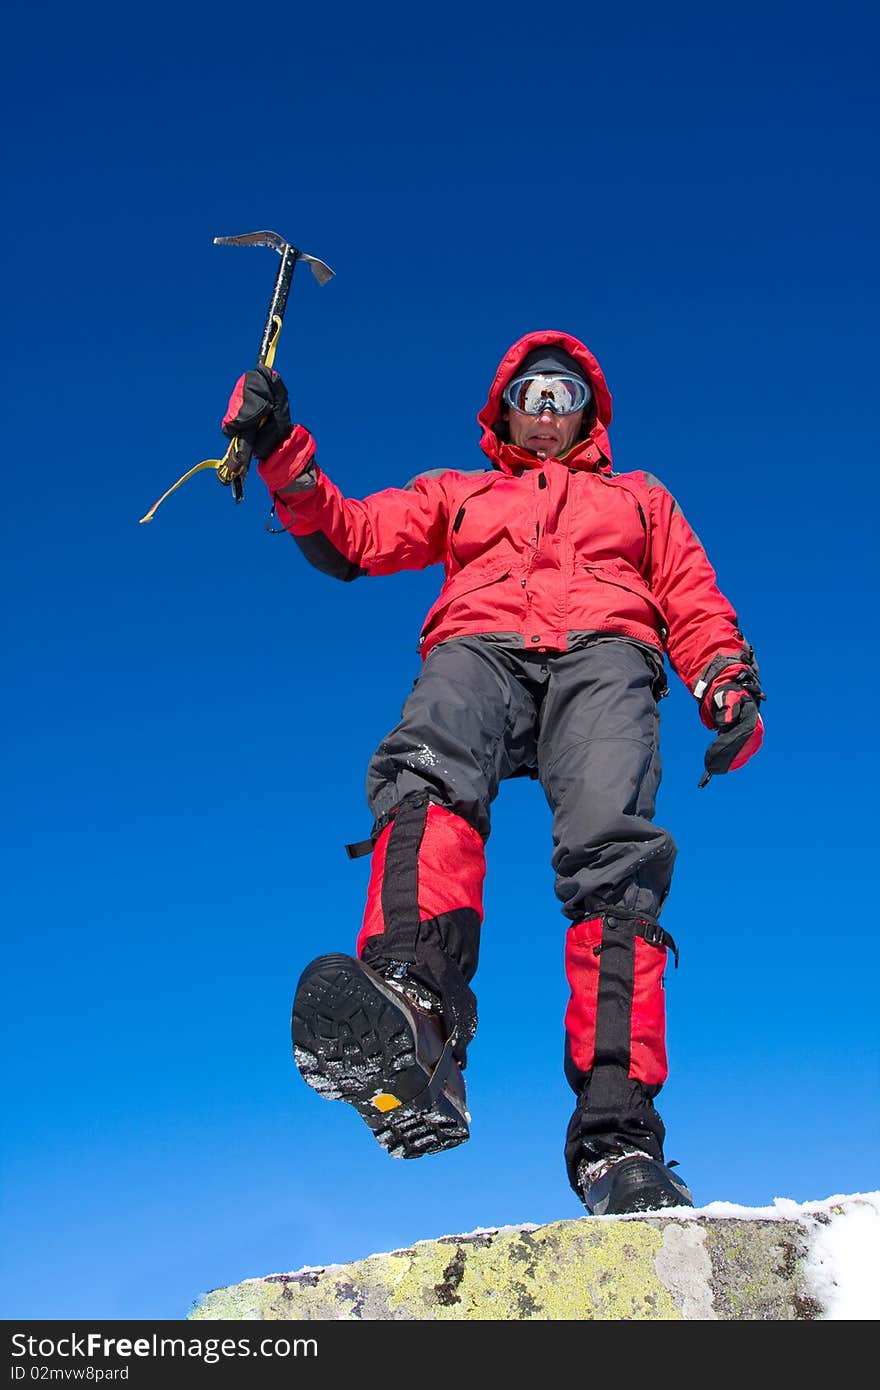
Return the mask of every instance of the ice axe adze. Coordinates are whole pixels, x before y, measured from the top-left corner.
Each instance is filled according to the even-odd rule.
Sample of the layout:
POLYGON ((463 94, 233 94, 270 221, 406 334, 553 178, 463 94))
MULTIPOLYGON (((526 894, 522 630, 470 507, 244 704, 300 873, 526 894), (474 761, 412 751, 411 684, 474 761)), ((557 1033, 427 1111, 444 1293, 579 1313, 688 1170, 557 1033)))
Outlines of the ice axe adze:
MULTIPOLYGON (((301 260, 308 263, 319 285, 325 285, 335 274, 324 262, 294 247, 274 231, 261 231, 230 237, 214 237, 215 244, 268 247, 277 250, 281 259, 264 328, 256 365, 272 367, 294 272, 297 262, 301 260)), ((207 459, 191 468, 163 494, 140 521, 144 523, 151 521, 161 503, 183 483, 203 469, 213 468, 224 485, 231 485, 235 503, 242 501, 244 480, 251 458, 251 449, 241 438, 235 438, 230 443, 222 459, 207 459)))

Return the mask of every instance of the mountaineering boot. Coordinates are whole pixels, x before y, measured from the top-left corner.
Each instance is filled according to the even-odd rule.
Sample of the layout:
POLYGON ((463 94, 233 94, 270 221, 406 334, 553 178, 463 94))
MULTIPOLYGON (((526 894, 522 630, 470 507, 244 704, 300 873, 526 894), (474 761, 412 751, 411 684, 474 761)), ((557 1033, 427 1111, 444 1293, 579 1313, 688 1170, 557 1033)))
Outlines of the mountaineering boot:
POLYGON ((341 954, 320 956, 305 968, 298 983, 293 1007, 292 1032, 295 1060, 304 1081, 326 1099, 347 1101, 359 1112, 381 1146, 394 1158, 414 1158, 457 1146, 470 1138, 464 1079, 453 1055, 455 1032, 447 1039, 441 1019, 418 989, 397 979, 392 982, 356 958, 341 954))
POLYGON ((667 1166, 643 1153, 632 1152, 624 1155, 614 1155, 599 1161, 581 1163, 578 1172, 578 1185, 585 1205, 590 1213, 596 1215, 616 1215, 681 1206, 694 1207, 692 1194, 667 1166))

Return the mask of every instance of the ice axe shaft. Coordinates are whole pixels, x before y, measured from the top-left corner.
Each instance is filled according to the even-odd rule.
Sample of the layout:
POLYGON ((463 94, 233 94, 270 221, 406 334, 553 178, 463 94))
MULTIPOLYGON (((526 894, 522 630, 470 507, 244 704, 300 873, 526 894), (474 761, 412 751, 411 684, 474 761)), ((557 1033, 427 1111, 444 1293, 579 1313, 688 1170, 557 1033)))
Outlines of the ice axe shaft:
MULTIPOLYGON (((335 274, 324 262, 294 247, 274 231, 261 231, 237 236, 214 238, 215 244, 268 247, 277 251, 281 257, 263 333, 256 365, 272 368, 296 263, 301 260, 308 263, 319 285, 325 285, 335 274)), ((213 468, 221 482, 232 487, 234 500, 239 504, 243 496, 243 483, 251 458, 251 449, 244 440, 237 438, 231 441, 223 458, 204 460, 189 470, 167 490, 140 520, 141 524, 150 522, 161 503, 183 483, 203 469, 213 468)))
MULTIPOLYGON (((334 273, 325 263, 293 246, 274 231, 261 231, 229 237, 214 237, 215 244, 225 245, 270 247, 278 252, 281 258, 264 327, 256 365, 272 367, 295 268, 299 259, 309 264, 319 285, 326 284, 334 273)), ((252 454, 250 446, 243 439, 235 438, 217 470, 218 479, 225 485, 231 485, 235 502, 239 503, 243 496, 243 485, 252 454)))

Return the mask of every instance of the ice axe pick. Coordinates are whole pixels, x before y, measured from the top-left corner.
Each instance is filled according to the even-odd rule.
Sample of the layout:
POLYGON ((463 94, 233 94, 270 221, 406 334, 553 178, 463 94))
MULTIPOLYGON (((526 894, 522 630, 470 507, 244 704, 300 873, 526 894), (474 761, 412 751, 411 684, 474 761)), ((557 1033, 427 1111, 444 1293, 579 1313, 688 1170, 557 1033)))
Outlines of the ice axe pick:
MULTIPOLYGON (((296 248, 274 231, 260 231, 236 236, 214 238, 214 244, 224 245, 268 247, 278 252, 280 260, 255 366, 273 366, 279 337, 295 268, 298 260, 308 263, 319 285, 325 285, 335 274, 323 261, 296 248)), ((144 523, 151 521, 161 503, 183 483, 203 469, 214 468, 222 485, 231 486, 235 502, 240 503, 243 496, 243 487, 252 452, 250 446, 240 438, 233 438, 222 459, 207 459, 194 466, 167 490, 140 521, 144 523)))

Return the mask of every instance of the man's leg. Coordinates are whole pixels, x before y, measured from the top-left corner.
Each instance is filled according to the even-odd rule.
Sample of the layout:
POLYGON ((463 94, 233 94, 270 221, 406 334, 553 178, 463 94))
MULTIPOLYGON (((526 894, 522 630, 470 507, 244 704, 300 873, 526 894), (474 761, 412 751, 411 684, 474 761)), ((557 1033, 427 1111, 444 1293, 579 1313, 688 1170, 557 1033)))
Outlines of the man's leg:
POLYGON ((510 661, 490 641, 463 638, 439 646, 429 656, 402 713, 401 721, 381 743, 368 769, 367 792, 377 831, 364 923, 358 941, 358 955, 378 969, 406 966, 406 972, 440 997, 444 1019, 459 1034, 455 1053, 461 1064, 476 1025, 475 1002, 468 985, 477 967, 485 859, 484 846, 490 831, 490 808, 501 780, 533 761, 536 714, 531 698, 511 673, 510 661))
POLYGON ((583 1169, 628 1152, 640 1152, 662 1163, 665 1130, 653 1102, 667 1076, 663 979, 670 939, 656 920, 669 889, 675 854, 673 839, 652 821, 660 778, 659 718, 653 691, 658 672, 636 644, 600 639, 589 646, 550 660, 550 681, 541 712, 538 770, 554 815, 554 863, 557 893, 571 923, 566 942, 566 969, 571 991, 566 1017, 566 1075, 579 1098, 566 1135, 566 1164, 573 1189, 583 1194, 583 1169))
POLYGON ((476 1002, 469 985, 477 966, 490 806, 501 780, 534 761, 535 707, 498 648, 486 640, 463 638, 441 645, 429 655, 397 725, 382 742, 370 764, 366 789, 375 819, 373 861, 364 922, 357 943, 358 963, 347 957, 323 958, 306 969, 298 991, 293 1023, 298 1060, 305 1079, 321 1091, 351 1101, 388 1151, 408 1158, 461 1143, 468 1135, 461 1073, 476 1026, 476 1002), (361 1029, 360 1054, 378 1037, 370 1067, 361 1055, 340 1075, 337 1016, 346 1007, 345 1029, 361 1029), (420 1075, 399 1076, 409 1068, 413 1042, 420 1075), (388 1013, 394 997, 405 998, 395 1019, 388 1013), (353 1091, 358 1067, 367 1079, 353 1091), (415 1032, 424 1033, 422 1055, 415 1032), (365 1094, 381 1081, 377 1095, 365 1094))

